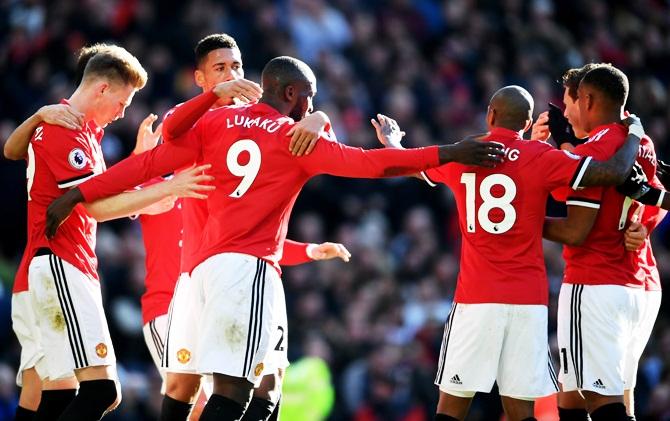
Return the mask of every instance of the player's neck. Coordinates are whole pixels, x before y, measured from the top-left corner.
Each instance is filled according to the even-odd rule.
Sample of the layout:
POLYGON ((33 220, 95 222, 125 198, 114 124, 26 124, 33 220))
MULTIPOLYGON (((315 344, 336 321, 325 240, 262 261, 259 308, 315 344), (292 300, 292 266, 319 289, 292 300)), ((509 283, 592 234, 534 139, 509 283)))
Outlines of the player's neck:
POLYGON ((79 87, 75 91, 68 100, 68 104, 76 110, 84 114, 84 120, 87 121, 92 119, 93 115, 94 106, 86 90, 79 87))
POLYGON ((623 107, 616 110, 605 110, 598 114, 592 119, 591 124, 592 130, 600 126, 621 122, 621 120, 625 117, 623 107))
POLYGON ((287 115, 290 110, 289 106, 285 103, 274 99, 274 98, 265 97, 261 97, 261 98, 258 103, 263 103, 268 105, 272 107, 278 111, 280 113, 284 115, 287 115))

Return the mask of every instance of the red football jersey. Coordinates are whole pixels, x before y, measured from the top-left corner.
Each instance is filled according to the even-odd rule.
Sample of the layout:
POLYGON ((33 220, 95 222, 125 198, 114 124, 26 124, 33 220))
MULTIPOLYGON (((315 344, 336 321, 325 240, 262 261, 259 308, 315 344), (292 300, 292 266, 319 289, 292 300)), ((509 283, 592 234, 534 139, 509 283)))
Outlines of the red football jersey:
MULTIPOLYGON (((614 187, 592 187, 580 190, 562 190, 554 197, 565 198, 567 205, 582 206, 599 209, 594 225, 582 246, 564 246, 563 256, 566 263, 564 282, 574 284, 599 285, 620 285, 639 288, 644 287, 646 275, 637 262, 637 253, 626 251, 624 245, 624 232, 634 208, 632 200, 618 193, 614 187)), ((619 122, 598 126, 590 132, 588 142, 576 147, 572 153, 604 161, 612 157, 625 141, 629 130, 619 122)), ((641 142, 640 151, 637 160, 642 166, 648 179, 654 179, 655 165, 653 171, 647 159, 641 157, 653 152, 653 143, 645 136, 641 142)))
POLYGON ((288 149, 290 138, 286 134, 293 124, 292 120, 264 103, 235 107, 223 107, 206 113, 186 136, 164 144, 146 153, 132 157, 111 169, 108 173, 81 185, 80 189, 87 201, 117 193, 121 183, 137 184, 146 179, 198 161, 201 155, 203 162, 211 163, 216 189, 207 200, 209 216, 205 228, 199 237, 198 263, 213 255, 224 252, 240 252, 263 258, 277 266, 280 259, 291 209, 304 183, 317 174, 375 178, 409 174, 439 165, 439 156, 437 146, 412 150, 390 150, 384 149, 367 151, 342 145, 329 139, 321 139, 311 154, 300 157, 292 156, 288 149))
POLYGON ((454 193, 457 205, 462 241, 460 268, 455 297, 456 303, 548 304, 548 284, 542 246, 542 234, 548 196, 552 189, 564 185, 577 186, 590 158, 581 159, 567 152, 558 150, 543 142, 523 140, 517 132, 501 128, 493 128, 488 139, 505 144, 505 161, 492 169, 452 163, 424 172, 428 181, 445 183, 454 193))
MULTIPOLYGON (((197 264, 197 251, 199 247, 199 238, 205 226, 208 214, 207 201, 196 199, 182 198, 183 229, 181 257, 181 272, 190 272, 197 264)), ((312 261, 306 252, 308 244, 287 240, 284 244, 282 258, 279 263, 283 265, 295 265, 312 261)), ((197 122, 198 107, 208 108, 208 103, 213 103, 219 98, 209 93, 205 93, 185 103, 179 104, 165 114, 164 119, 173 114, 178 107, 184 106, 186 110, 182 109, 181 111, 191 115, 197 122)), ((171 141, 174 136, 182 135, 192 126, 191 121, 185 121, 181 119, 180 127, 175 128, 172 132, 172 136, 164 136, 165 141, 171 141)), ((200 158, 198 164, 202 163, 200 158)))
MULTIPOLYGON (((74 266, 93 279, 98 280, 97 267, 97 259, 95 252, 97 221, 90 216, 81 204, 76 206, 71 214, 63 223, 52 240, 47 240, 45 233, 46 223, 46 209, 51 202, 60 196, 68 189, 106 170, 100 143, 104 131, 90 120, 81 131, 77 131, 43 123, 36 129, 30 141, 27 160, 28 214, 28 243, 25 251, 27 267, 35 252, 40 248, 49 248, 58 256, 74 266)), ((17 276, 14 288, 14 293, 27 289, 27 276, 17 276)))
MULTIPOLYGON (((145 284, 145 291, 141 298, 141 305, 144 325, 159 316, 167 313, 180 272, 180 260, 182 245, 182 200, 178 199, 171 210, 157 215, 149 215, 141 214, 139 219, 141 226, 146 255, 145 262, 146 269, 145 284)), ((157 178, 145 184, 146 186, 163 181, 163 178, 157 178)))

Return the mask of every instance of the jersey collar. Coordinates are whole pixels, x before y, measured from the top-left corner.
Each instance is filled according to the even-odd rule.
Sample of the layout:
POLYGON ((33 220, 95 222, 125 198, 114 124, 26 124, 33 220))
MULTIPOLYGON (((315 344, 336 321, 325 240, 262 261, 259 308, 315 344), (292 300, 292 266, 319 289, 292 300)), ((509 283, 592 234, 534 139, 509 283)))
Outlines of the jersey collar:
POLYGON ((522 138, 517 131, 512 130, 500 127, 494 127, 490 129, 490 135, 485 140, 500 141, 507 141, 522 140, 522 138))

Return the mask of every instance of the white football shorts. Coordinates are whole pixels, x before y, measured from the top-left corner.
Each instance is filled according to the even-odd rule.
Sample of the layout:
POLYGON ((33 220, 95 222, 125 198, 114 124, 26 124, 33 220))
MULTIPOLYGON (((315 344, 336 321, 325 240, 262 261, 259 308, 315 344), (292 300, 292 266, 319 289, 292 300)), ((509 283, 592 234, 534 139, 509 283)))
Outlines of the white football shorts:
POLYGON ((557 389, 556 377, 549 357, 547 328, 548 322, 548 308, 543 305, 524 305, 488 303, 482 304, 472 304, 454 303, 446 324, 435 383, 442 392, 456 396, 474 396, 475 392, 491 392, 494 382, 498 383, 499 391, 501 395, 519 399, 530 400, 555 393, 557 389))
POLYGON ((559 373, 559 380, 563 391, 585 390, 608 396, 624 395, 624 370, 627 354, 633 340, 634 328, 639 325, 644 302, 645 290, 616 285, 585 285, 564 283, 560 289, 558 308, 557 335, 561 366, 559 373))

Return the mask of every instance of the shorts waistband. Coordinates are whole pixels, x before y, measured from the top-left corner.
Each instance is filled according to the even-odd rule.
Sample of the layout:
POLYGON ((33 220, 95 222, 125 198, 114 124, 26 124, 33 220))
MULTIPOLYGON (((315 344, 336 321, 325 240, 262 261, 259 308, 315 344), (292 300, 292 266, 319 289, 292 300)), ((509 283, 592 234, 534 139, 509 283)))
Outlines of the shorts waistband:
POLYGON ((50 255, 54 254, 50 248, 46 247, 41 247, 36 251, 34 256, 41 256, 50 255))

